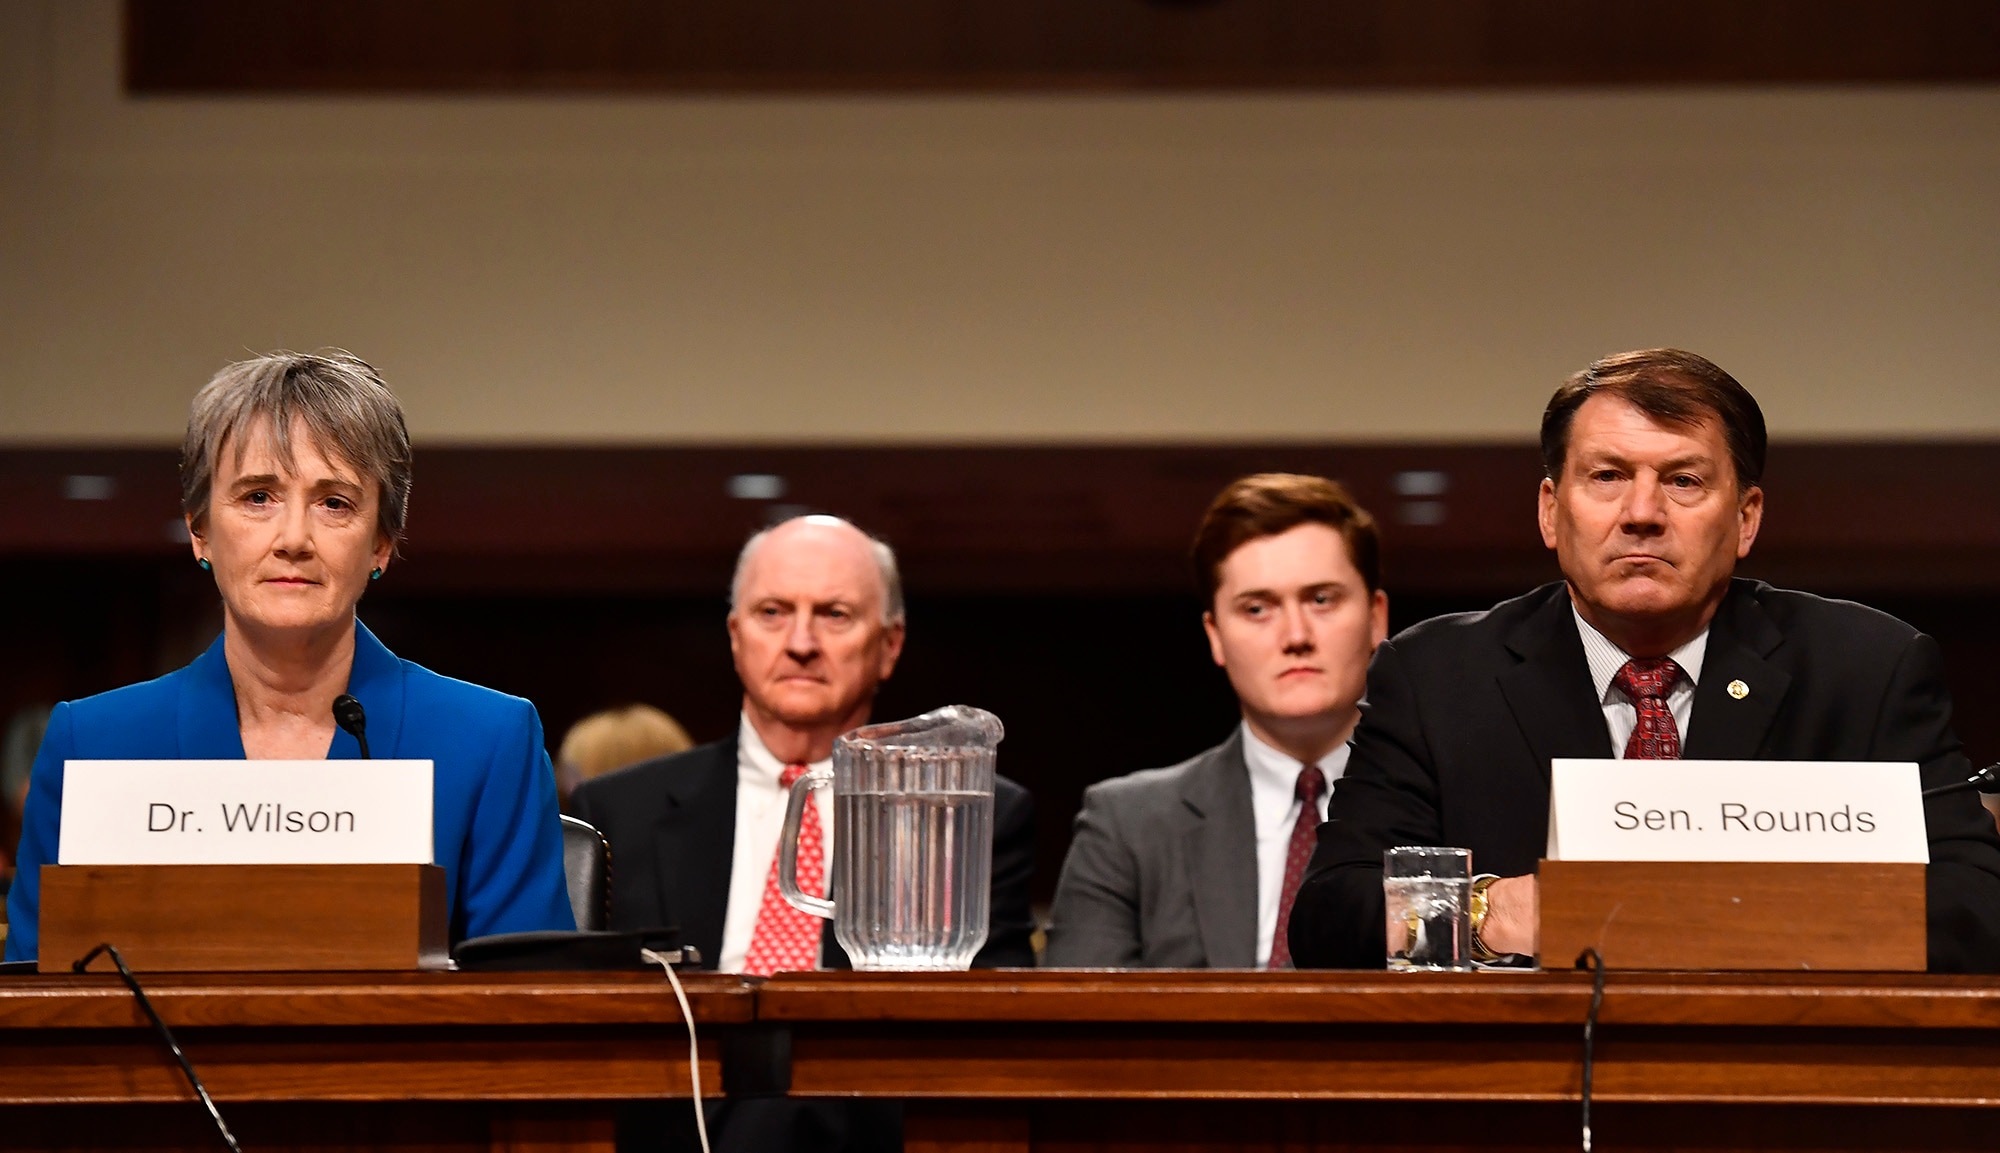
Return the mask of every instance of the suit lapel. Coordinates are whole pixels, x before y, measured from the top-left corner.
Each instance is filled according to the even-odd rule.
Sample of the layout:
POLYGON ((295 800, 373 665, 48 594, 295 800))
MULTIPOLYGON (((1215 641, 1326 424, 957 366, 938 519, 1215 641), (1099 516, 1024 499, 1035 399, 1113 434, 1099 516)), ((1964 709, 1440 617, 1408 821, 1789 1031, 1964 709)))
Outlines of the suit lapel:
MULTIPOLYGON (((347 691, 362 703, 371 755, 380 758, 393 758, 398 755, 405 708, 403 665, 363 624, 356 620, 355 649, 347 691)), ((359 757, 359 746, 355 738, 343 730, 336 730, 327 759, 354 759, 359 757)))
MULTIPOLYGON (((187 759, 245 759, 232 681, 225 656, 223 639, 220 635, 186 670, 180 683, 177 717, 178 756, 187 759)), ((397 755, 404 713, 404 689, 401 662, 357 619, 354 657, 347 691, 363 703, 372 755, 386 759, 397 755)), ((336 729, 327 759, 356 759, 359 755, 358 741, 343 730, 336 729)))
POLYGON ((220 634, 207 650, 188 666, 180 681, 177 723, 177 755, 183 759, 240 760, 245 758, 232 683, 223 649, 223 640, 220 634))
POLYGON ((738 739, 734 736, 711 747, 712 753, 700 763, 688 764, 666 781, 666 797, 654 833, 660 924, 679 927, 684 941, 700 949, 705 968, 719 964, 732 868, 736 814, 738 739))
POLYGON ((1530 748, 1545 785, 1553 758, 1608 758, 1613 756, 1609 732, 1577 629, 1566 586, 1558 582, 1544 606, 1518 625, 1505 641, 1508 647, 1522 662, 1499 676, 1499 686, 1530 748))
POLYGON ((1182 789, 1182 800, 1195 817, 1184 838, 1185 857, 1199 932, 1209 968, 1247 968, 1255 966, 1258 900, 1256 837, 1250 785, 1240 728, 1188 775, 1182 789))
POLYGON ((1735 581, 1712 622, 1682 754, 1688 759, 1739 760, 1756 759, 1791 682, 1790 673, 1766 659, 1783 641, 1783 635, 1763 611, 1747 581, 1735 581), (1730 685, 1737 685, 1740 696, 1730 691, 1730 685))

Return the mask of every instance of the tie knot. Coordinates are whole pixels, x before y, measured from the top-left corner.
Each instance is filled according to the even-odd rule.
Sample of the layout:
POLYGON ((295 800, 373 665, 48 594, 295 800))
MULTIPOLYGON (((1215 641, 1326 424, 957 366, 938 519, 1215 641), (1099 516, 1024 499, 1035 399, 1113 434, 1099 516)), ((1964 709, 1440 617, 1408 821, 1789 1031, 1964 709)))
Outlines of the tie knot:
POLYGON ((781 788, 790 789, 796 781, 809 772, 809 766, 804 764, 791 764, 785 766, 781 772, 780 781, 781 788))
POLYGON ((1295 787, 1295 798, 1308 805, 1315 805, 1318 798, 1325 789, 1324 775, 1317 765, 1309 764, 1303 766, 1298 776, 1295 787))
POLYGON ((1682 671, 1671 658, 1634 658, 1623 665, 1614 676, 1612 683, 1633 700, 1657 700, 1665 698, 1682 671))

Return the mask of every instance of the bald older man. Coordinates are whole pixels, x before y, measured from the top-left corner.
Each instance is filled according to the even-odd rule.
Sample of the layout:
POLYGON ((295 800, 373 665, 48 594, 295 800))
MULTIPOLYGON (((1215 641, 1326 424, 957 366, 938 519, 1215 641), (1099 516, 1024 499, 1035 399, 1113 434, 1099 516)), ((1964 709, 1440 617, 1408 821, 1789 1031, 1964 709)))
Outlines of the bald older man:
MULTIPOLYGON (((728 739, 609 774, 580 786, 572 801, 577 815, 600 828, 612 848, 612 926, 623 930, 675 925, 709 968, 755 974, 849 964, 828 923, 799 912, 776 896, 774 863, 790 780, 807 768, 829 765, 834 738, 868 721, 878 686, 892 674, 904 642, 905 620, 895 558, 889 547, 834 516, 808 516, 790 520, 752 536, 739 554, 727 624, 736 671, 744 691, 739 730, 728 739)), ((1010 780, 997 778, 990 931, 975 967, 1033 966, 1028 884, 1033 862, 1033 813, 1028 793, 1010 780)), ((826 790, 813 792, 822 847, 830 850, 832 830, 826 790)))

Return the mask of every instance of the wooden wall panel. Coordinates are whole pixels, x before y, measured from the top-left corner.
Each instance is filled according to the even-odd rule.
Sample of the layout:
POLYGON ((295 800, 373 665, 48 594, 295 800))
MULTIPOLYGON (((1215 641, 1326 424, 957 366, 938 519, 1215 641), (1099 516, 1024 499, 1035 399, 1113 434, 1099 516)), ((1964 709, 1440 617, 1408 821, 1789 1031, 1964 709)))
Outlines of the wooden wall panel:
POLYGON ((127 0, 127 86, 140 93, 371 90, 1095 89, 1127 87, 1355 87, 1894 82, 1990 82, 2000 77, 2000 10, 1980 0, 1661 0, 1610 5, 1551 0, 1102 0, 1081 4, 1050 0, 719 0, 692 4, 613 0, 127 0))
MULTIPOLYGON (((1525 587, 1556 575, 1535 528, 1533 505, 1541 465, 1531 446, 1272 444, 1216 447, 602 448, 420 449, 405 555, 394 576, 398 589, 491 594, 614 593, 720 593, 744 536, 775 517, 820 510, 848 516, 898 547, 914 590, 932 594, 1178 593, 1191 586, 1184 556, 1198 515, 1223 484, 1250 471, 1305 471, 1341 478, 1383 526, 1386 582, 1396 592, 1456 597, 1525 587), (777 496, 732 497, 732 477, 779 477, 777 496)), ((2000 444, 1811 443, 1774 445, 1766 477, 1768 508, 1764 533, 1745 570, 1785 584, 1889 595, 2000 592, 2000 444)), ((0 450, 0 556, 171 556, 183 551, 174 456, 169 450, 0 450)))

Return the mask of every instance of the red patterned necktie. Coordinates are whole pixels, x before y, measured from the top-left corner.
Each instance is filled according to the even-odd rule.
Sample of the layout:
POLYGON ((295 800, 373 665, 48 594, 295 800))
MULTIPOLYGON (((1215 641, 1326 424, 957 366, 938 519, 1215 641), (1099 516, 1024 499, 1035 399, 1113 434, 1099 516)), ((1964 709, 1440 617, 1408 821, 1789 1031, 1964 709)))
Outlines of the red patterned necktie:
POLYGON ((1667 702, 1667 696, 1683 670, 1671 658, 1630 659, 1611 680, 1635 705, 1637 719, 1624 753, 1625 759, 1679 759, 1681 754, 1678 728, 1667 702))
POLYGON ((1287 928, 1293 906, 1314 846, 1319 818, 1317 800, 1326 787, 1324 775, 1316 765, 1304 765, 1299 773, 1295 787, 1295 796, 1301 803, 1301 809, 1293 828, 1288 846, 1281 894, 1268 965, 1272 969, 1292 968, 1287 928))
MULTIPOLYGON (((797 909, 784 899, 778 887, 778 857, 774 854, 746 958, 743 973, 765 977, 779 971, 810 971, 817 967, 823 924, 821 918, 797 909)), ((824 852, 821 823, 816 809, 810 801, 800 827, 796 869, 800 889, 809 895, 824 896, 824 852)), ((795 764, 786 766, 780 777, 781 788, 788 794, 793 784, 809 770, 807 765, 795 764)))

